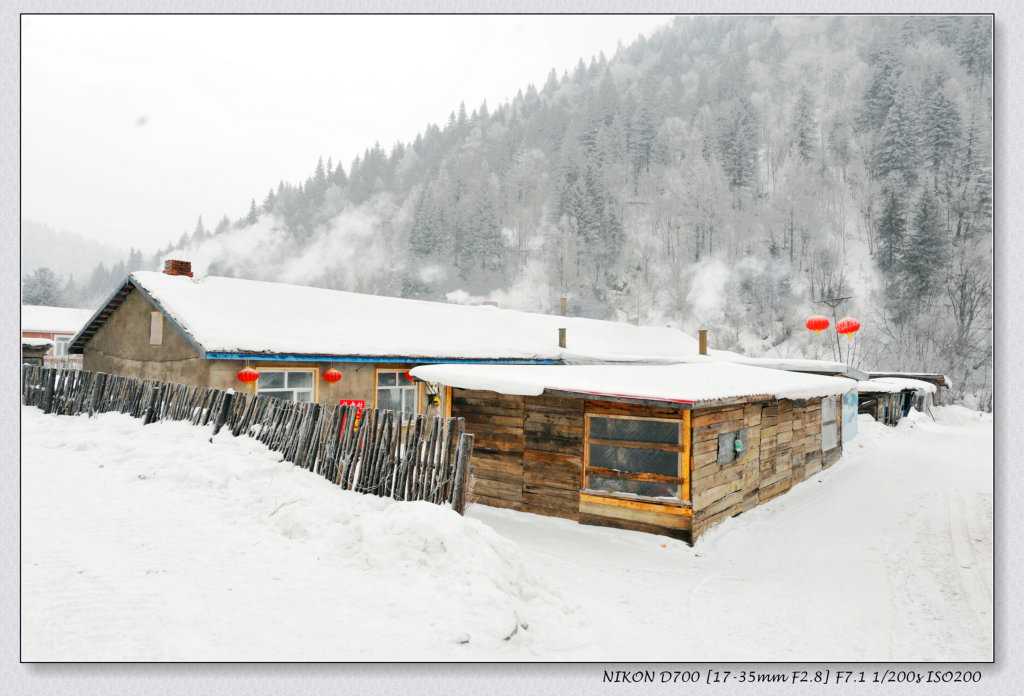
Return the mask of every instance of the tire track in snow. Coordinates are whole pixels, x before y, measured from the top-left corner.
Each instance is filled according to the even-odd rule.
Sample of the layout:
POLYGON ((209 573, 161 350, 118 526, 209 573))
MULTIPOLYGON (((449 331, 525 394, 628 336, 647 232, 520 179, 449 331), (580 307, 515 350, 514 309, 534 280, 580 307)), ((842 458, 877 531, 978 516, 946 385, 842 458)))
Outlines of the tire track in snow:
MULTIPOLYGON (((954 562, 961 591, 966 600, 966 606, 980 634, 991 635, 991 610, 992 602, 991 589, 985 580, 981 567, 983 563, 978 546, 983 545, 983 538, 972 533, 965 518, 966 500, 962 492, 951 493, 947 490, 946 495, 949 511, 949 534, 954 562)), ((991 641, 987 641, 987 647, 991 651, 991 641)))

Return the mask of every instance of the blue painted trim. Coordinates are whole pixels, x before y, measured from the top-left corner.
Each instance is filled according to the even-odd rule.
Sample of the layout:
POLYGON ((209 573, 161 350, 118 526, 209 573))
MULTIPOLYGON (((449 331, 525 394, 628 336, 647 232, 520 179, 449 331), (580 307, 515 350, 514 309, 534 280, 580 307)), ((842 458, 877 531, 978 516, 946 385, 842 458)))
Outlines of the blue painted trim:
POLYGON ((542 364, 557 364, 559 360, 549 359, 454 359, 446 358, 351 356, 282 354, 213 352, 209 352, 205 354, 206 359, 219 360, 279 361, 286 362, 301 362, 310 363, 315 362, 354 363, 402 364, 506 364, 519 365, 542 364))

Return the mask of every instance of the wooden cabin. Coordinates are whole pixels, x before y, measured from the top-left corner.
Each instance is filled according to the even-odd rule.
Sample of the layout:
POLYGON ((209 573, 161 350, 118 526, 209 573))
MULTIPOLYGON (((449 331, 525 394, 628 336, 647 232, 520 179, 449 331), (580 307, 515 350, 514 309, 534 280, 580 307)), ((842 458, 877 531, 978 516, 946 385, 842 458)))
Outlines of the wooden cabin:
POLYGON ((46 357, 52 350, 54 345, 53 341, 47 338, 29 337, 23 337, 21 340, 22 347, 21 352, 21 360, 22 364, 42 366, 46 357))
POLYGON ((855 388, 855 382, 845 378, 797 374, 740 365, 708 362, 703 364, 629 365, 495 366, 441 365, 415 368, 413 377, 443 384, 451 391, 451 415, 465 418, 467 431, 475 433, 473 498, 474 502, 595 524, 666 535, 692 542, 709 527, 781 495, 796 484, 835 462, 841 455, 841 397, 855 388))
POLYGON ((869 379, 906 379, 919 381, 933 385, 934 389, 930 391, 932 405, 941 405, 943 401, 943 390, 949 390, 952 386, 951 380, 946 375, 939 373, 870 371, 867 376, 857 378, 862 380, 869 379))
POLYGON ((931 382, 913 379, 892 377, 886 377, 858 381, 858 412, 871 415, 875 420, 889 426, 896 426, 901 418, 912 408, 929 413, 938 389, 936 385, 931 382))

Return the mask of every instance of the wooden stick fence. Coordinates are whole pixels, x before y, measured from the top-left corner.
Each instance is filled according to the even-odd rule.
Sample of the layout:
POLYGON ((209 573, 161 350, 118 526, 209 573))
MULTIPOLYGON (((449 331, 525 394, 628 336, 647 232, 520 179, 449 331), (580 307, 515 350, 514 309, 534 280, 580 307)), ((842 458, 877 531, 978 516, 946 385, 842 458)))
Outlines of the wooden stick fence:
POLYGON ((87 415, 115 411, 142 419, 144 425, 163 420, 188 421, 195 426, 212 426, 213 436, 226 427, 235 436, 246 434, 282 454, 284 459, 321 476, 344 489, 407 501, 420 500, 449 505, 464 515, 472 486, 471 463, 474 436, 465 432, 464 419, 432 417, 378 409, 365 409, 359 420, 357 407, 291 402, 269 397, 75 369, 22 365, 22 403, 59 415, 87 415))

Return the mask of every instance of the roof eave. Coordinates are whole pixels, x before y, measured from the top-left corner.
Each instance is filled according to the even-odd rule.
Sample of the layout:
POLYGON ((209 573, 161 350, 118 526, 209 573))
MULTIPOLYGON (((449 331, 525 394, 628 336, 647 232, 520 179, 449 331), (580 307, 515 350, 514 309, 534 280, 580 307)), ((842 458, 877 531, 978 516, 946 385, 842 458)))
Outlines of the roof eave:
POLYGON ((120 305, 132 290, 138 291, 148 302, 159 310, 163 316, 185 339, 198 353, 200 358, 206 357, 206 351, 191 334, 172 317, 168 313, 161 303, 155 298, 129 274, 93 315, 83 328, 77 333, 69 344, 68 353, 79 354, 84 353, 85 344, 96 334, 110 316, 118 309, 120 305))

